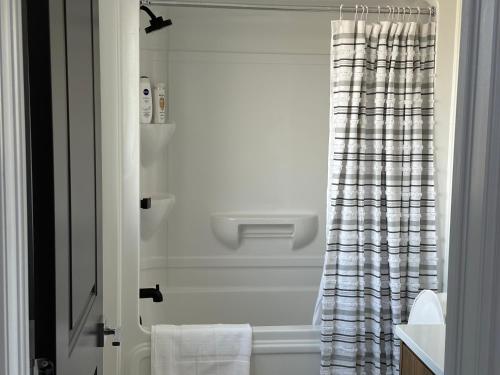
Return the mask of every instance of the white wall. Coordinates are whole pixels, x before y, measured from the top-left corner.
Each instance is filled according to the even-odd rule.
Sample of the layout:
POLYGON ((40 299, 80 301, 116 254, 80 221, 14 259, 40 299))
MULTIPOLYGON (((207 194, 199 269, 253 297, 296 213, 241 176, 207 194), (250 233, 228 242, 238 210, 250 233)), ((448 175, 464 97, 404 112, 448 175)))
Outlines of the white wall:
POLYGON ((453 146, 455 123, 455 111, 457 88, 461 6, 461 0, 439 0, 433 2, 438 10, 437 23, 438 21, 437 38, 436 64, 435 109, 435 166, 437 193, 438 215, 438 245, 440 261, 439 272, 443 291, 447 291, 450 221, 452 188, 453 146))

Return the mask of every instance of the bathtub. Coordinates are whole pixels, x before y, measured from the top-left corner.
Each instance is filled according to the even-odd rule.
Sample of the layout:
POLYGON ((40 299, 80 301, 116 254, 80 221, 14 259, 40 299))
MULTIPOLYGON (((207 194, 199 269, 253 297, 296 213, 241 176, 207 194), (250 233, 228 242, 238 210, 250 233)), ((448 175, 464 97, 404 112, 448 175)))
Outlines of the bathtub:
MULTIPOLYGON (((251 364, 251 375, 298 375, 319 374, 320 366, 320 338, 319 329, 311 326, 296 325, 294 326, 259 326, 253 327, 253 340, 251 364)), ((150 356, 150 342, 146 341, 136 346, 129 354, 123 375, 151 375, 150 356)), ((144 337, 151 333, 148 329, 144 329, 144 337)))
POLYGON ((311 321, 316 297, 318 280, 321 270, 321 259, 311 257, 298 259, 267 259, 258 262, 254 259, 232 259, 231 264, 225 259, 217 259, 209 263, 191 260, 189 264, 173 259, 162 260, 158 258, 142 261, 141 274, 141 286, 160 284, 164 297, 163 303, 154 303, 149 300, 140 300, 138 313, 141 317, 142 324, 125 344, 131 348, 125 352, 122 375, 150 375, 150 326, 156 324, 204 324, 223 323, 232 324, 249 323, 253 328, 253 340, 251 366, 251 375, 301 375, 318 374, 320 367, 320 339, 319 328, 304 324, 311 321), (296 278, 298 272, 302 277, 296 278))

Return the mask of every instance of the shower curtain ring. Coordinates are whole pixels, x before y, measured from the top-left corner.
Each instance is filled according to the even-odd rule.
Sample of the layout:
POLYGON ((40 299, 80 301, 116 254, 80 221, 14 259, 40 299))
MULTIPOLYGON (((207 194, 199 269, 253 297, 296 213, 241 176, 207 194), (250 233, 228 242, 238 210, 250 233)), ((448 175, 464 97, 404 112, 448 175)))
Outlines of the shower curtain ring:
POLYGON ((378 21, 380 24, 380 19, 381 9, 380 5, 378 5, 378 21))
POLYGON ((429 19, 428 21, 429 23, 432 22, 432 9, 431 7, 427 8, 429 9, 429 19))
POLYGON ((369 10, 369 6, 367 4, 366 6, 366 10, 365 21, 368 21, 369 10))
POLYGON ((358 4, 356 4, 355 9, 355 21, 357 21, 358 11, 358 4))
POLYGON ((341 4, 339 9, 340 17, 340 21, 342 21, 342 9, 344 5, 342 4, 341 4))
POLYGON ((418 10, 416 21, 418 23, 420 18, 421 12, 421 8, 419 7, 417 7, 417 12, 418 10))

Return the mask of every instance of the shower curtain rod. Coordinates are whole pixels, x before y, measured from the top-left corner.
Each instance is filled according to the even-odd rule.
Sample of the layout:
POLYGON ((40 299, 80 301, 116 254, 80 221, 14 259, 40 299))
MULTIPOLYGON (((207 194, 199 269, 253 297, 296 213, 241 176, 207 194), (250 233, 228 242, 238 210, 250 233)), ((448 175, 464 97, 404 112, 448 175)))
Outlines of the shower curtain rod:
MULTIPOLYGON (((342 12, 351 13, 357 12, 356 11, 356 6, 340 4, 325 6, 287 5, 246 4, 211 2, 187 1, 165 0, 140 0, 140 5, 151 5, 181 7, 214 8, 222 9, 261 10, 290 11, 321 12, 326 12, 339 11, 342 5, 342 12)), ((394 12, 401 15, 406 11, 411 10, 411 15, 417 15, 420 10, 420 15, 428 15, 435 16, 436 12, 436 7, 404 7, 381 5, 379 6, 372 6, 368 7, 369 14, 386 14, 394 12)), ((362 3, 357 8, 359 14, 363 13, 362 3)), ((409 15, 410 11, 405 14, 409 15)))

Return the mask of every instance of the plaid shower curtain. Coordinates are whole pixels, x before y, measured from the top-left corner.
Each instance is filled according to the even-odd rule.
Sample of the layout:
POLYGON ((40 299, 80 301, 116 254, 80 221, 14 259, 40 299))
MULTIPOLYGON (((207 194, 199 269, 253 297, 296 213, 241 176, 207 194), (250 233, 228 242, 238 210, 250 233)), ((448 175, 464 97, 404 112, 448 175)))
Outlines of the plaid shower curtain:
POLYGON ((414 299, 421 289, 437 289, 436 221, 433 150, 433 138, 435 42, 436 23, 396 22, 368 23, 364 21, 341 20, 332 22, 331 57, 331 101, 327 234, 327 246, 319 303, 321 323, 321 374, 399 374, 399 340, 394 339, 393 326, 405 322, 414 299))

